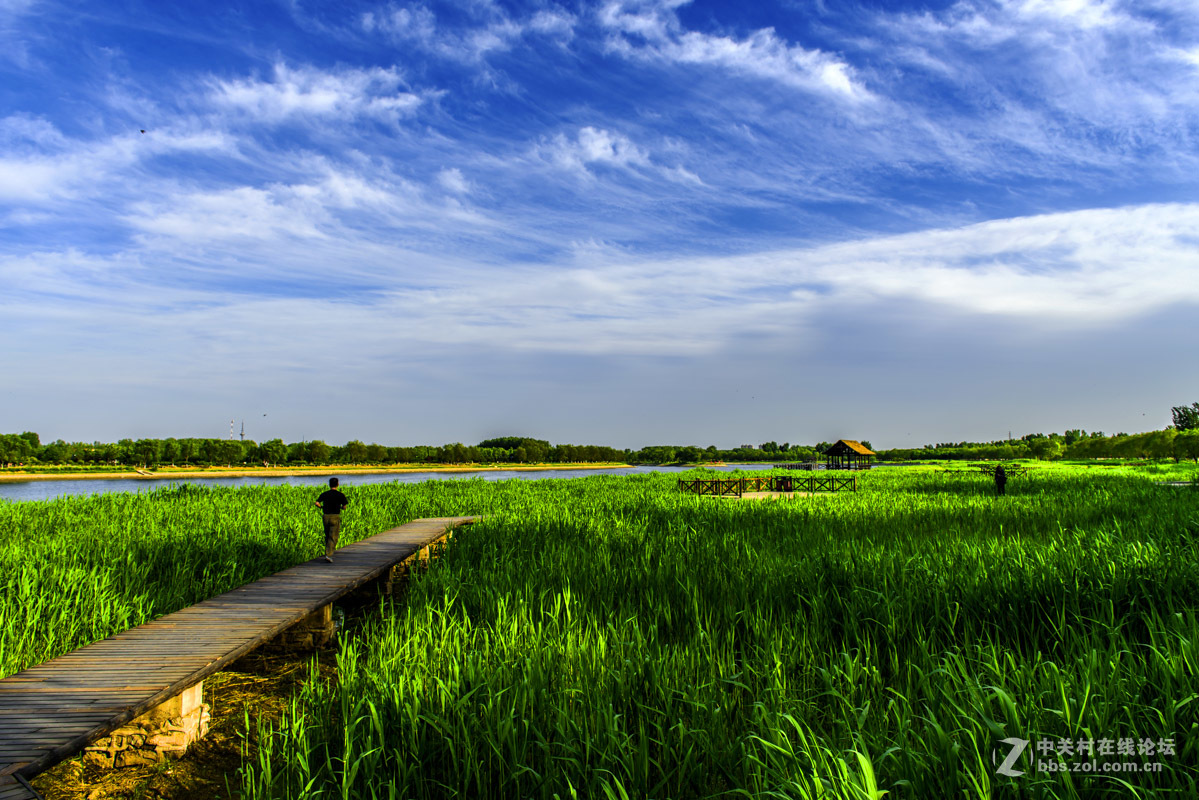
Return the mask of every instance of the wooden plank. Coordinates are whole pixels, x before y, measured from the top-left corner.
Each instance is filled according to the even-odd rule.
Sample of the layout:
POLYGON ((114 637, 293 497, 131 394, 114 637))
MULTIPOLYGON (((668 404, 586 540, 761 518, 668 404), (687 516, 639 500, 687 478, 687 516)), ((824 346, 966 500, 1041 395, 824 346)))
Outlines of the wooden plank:
POLYGON ((0 775, 33 776, 101 736, 187 689, 271 638, 353 590, 392 572, 395 567, 437 551, 454 526, 475 522, 473 517, 449 517, 414 521, 340 549, 334 566, 314 559, 83 648, 0 681, 0 775))
POLYGON ((0 800, 41 800, 43 799, 30 788, 15 782, 7 785, 0 785, 0 800))

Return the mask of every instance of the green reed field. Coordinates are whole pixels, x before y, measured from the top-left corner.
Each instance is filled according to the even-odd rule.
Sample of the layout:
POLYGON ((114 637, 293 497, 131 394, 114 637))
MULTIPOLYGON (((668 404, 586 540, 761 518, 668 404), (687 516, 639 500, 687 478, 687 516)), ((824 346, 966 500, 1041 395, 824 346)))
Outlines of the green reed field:
MULTIPOLYGON (((1199 491, 1158 486, 1130 469, 1042 468, 1013 479, 1000 499, 984 476, 922 467, 875 471, 860 477, 860 493, 759 502, 692 497, 674 491, 675 475, 492 483, 471 481, 349 487, 351 539, 421 515, 487 514, 487 520, 456 535, 442 560, 339 646, 337 681, 308 683, 277 731, 247 723, 263 745, 233 784, 246 798, 653 797, 937 798, 946 797, 1199 797, 1199 491), (1032 741, 1007 777, 996 774, 1011 737, 1032 741), (1080 757, 1057 748, 1080 740, 1113 752, 1080 757)), ((186 490, 0 506, 0 675, 317 554, 320 536, 310 488, 186 490)))

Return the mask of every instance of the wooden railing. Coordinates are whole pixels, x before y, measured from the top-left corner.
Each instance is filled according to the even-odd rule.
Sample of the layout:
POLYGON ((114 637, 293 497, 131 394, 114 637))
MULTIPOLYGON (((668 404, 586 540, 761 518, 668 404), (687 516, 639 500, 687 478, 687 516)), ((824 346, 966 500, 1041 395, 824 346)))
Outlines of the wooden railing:
POLYGON ((857 476, 813 475, 809 476, 760 476, 725 479, 718 478, 680 479, 677 484, 680 491, 696 494, 729 497, 740 497, 747 492, 816 492, 857 491, 857 476))

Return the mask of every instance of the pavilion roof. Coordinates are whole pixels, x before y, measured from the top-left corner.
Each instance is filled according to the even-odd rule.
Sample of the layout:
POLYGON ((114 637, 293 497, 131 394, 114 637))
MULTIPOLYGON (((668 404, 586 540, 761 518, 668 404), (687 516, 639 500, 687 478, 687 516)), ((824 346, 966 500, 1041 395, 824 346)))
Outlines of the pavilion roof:
POLYGON ((848 440, 840 439, 835 443, 826 451, 826 455, 830 453, 835 454, 841 454, 848 450, 852 451, 861 455, 876 455, 873 451, 865 447, 859 442, 855 440, 848 440))

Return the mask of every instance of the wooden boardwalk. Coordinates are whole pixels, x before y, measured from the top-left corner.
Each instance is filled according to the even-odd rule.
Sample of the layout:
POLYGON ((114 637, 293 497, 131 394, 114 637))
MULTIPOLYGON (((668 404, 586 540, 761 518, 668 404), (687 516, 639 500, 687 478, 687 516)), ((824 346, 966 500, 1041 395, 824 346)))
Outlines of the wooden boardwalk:
POLYGON ((746 493, 809 494, 820 492, 857 491, 857 476, 819 475, 789 476, 758 476, 726 479, 718 478, 678 479, 678 487, 680 491, 696 494, 724 497, 743 497, 746 493))
POLYGON ((416 520, 337 550, 333 565, 318 558, 251 583, 0 680, 0 800, 29 800, 36 797, 21 782, 82 751, 87 745, 196 684, 323 607, 388 572, 391 567, 410 558, 455 527, 477 521, 477 517, 447 517, 416 520))

